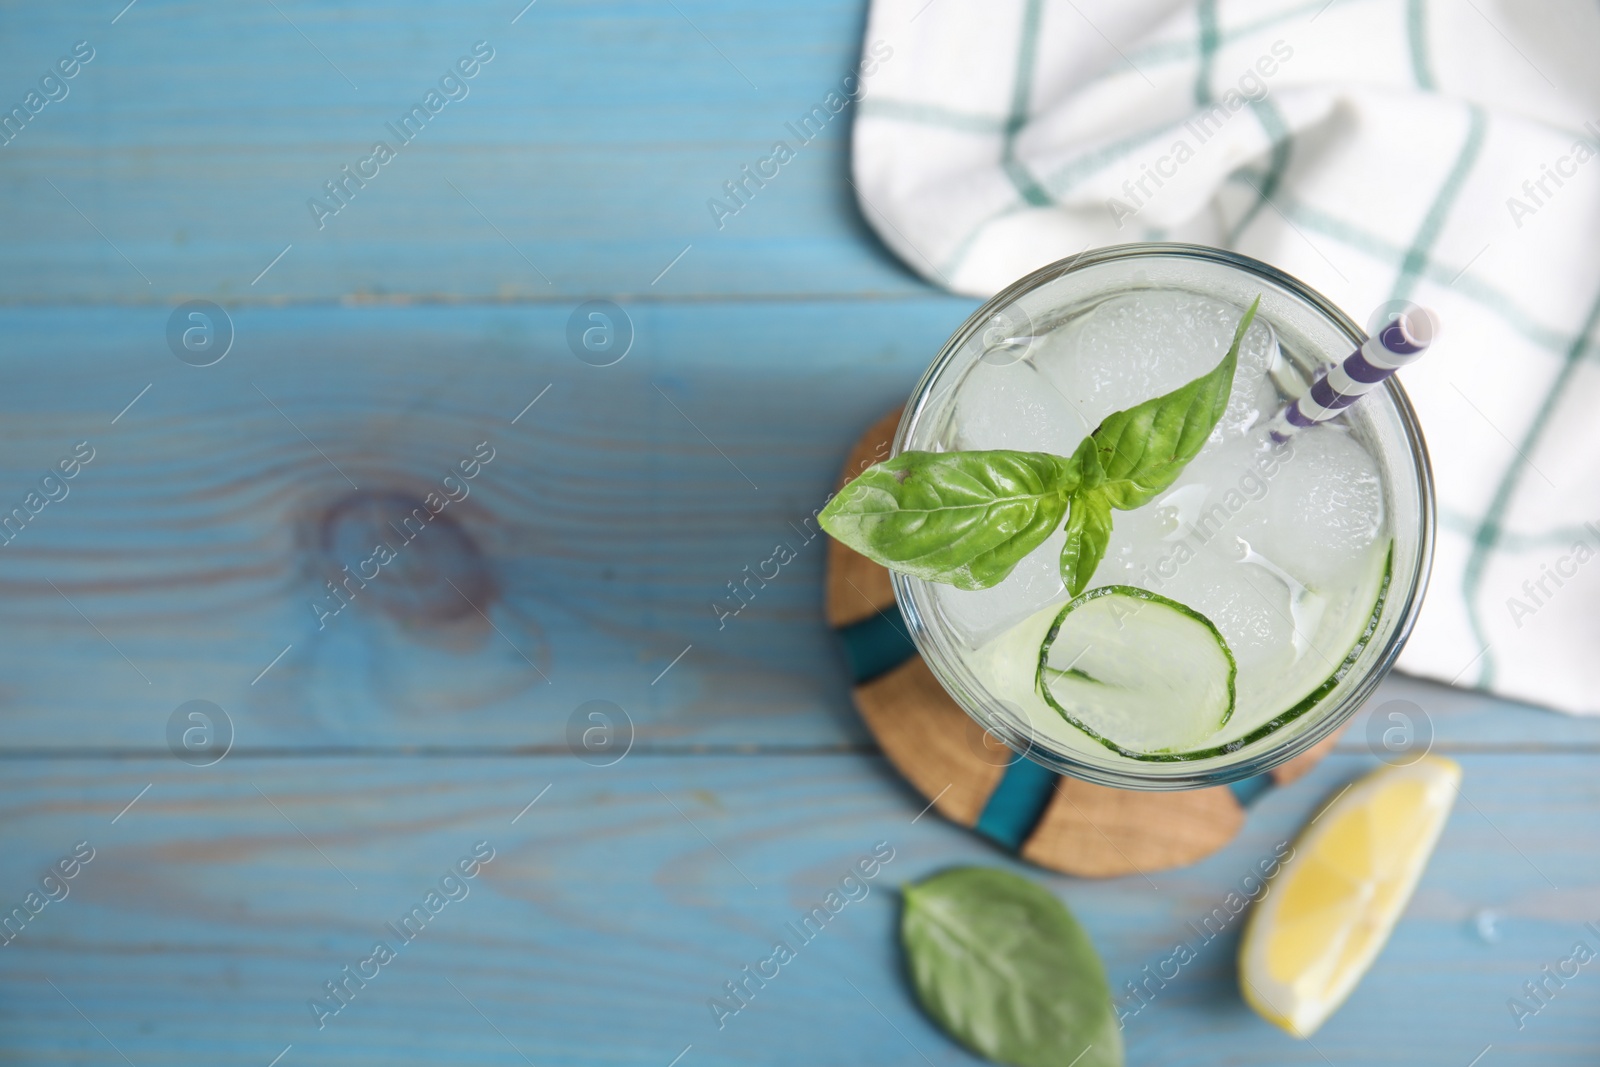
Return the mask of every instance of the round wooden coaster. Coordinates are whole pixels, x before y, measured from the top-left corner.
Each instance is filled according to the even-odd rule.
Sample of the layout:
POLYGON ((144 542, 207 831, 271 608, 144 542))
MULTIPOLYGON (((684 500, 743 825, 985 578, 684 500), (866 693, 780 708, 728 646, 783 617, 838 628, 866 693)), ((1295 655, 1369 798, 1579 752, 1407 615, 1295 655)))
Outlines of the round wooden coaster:
MULTIPOLYGON (((1230 786, 1175 792, 1120 790, 1058 775, 1016 755, 982 730, 949 696, 915 650, 896 604, 888 570, 829 538, 825 587, 827 620, 840 634, 857 683, 853 691, 856 706, 892 765, 947 819, 974 829, 1040 866, 1083 877, 1114 877, 1193 864, 1230 842, 1244 821, 1246 804, 1270 785, 1287 783, 1305 773, 1333 745, 1333 737, 1269 774, 1230 786)), ((873 425, 851 451, 840 475, 839 486, 888 455, 901 413, 895 410, 873 425)))

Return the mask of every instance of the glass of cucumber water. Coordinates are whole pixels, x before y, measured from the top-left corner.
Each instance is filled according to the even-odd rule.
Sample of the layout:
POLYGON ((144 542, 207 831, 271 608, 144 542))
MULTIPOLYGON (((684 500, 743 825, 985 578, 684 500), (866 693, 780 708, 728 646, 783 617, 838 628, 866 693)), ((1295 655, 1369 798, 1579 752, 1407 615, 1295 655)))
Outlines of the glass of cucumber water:
MULTIPOLYGON (((897 460, 924 453, 988 464, 976 477, 1005 485, 1061 485, 1070 504, 1065 523, 1057 511, 984 511, 983 523, 1038 526, 1014 567, 980 544, 952 574, 922 566, 978 530, 948 528, 893 567, 896 597, 921 655, 953 698, 986 730, 1027 757, 1062 773, 1117 787, 1180 790, 1252 776, 1302 753, 1337 729, 1363 703, 1397 657, 1419 609, 1431 558, 1435 509, 1427 455, 1412 407, 1394 378, 1333 418, 1276 441, 1268 423, 1324 369, 1363 343, 1363 331, 1325 298, 1275 268, 1225 251, 1178 244, 1135 244, 1099 250, 1038 270, 989 301, 946 344, 917 387, 894 440, 897 460), (1077 463, 1102 438, 1093 478, 1077 463)), ((948 519, 974 471, 940 466, 938 523, 948 519)), ((891 493, 918 485, 906 471, 892 473, 891 493)), ((896 537, 932 530, 923 512, 896 537)))

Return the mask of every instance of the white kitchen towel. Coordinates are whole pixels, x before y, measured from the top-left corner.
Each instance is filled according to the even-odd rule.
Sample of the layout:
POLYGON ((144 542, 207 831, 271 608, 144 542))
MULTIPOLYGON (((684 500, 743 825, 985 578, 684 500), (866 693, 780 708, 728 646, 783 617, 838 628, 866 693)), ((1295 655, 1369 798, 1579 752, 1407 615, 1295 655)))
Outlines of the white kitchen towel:
POLYGON ((1586 0, 986 0, 873 0, 865 39, 893 49, 861 103, 853 134, 853 175, 862 210, 889 246, 924 277, 961 293, 988 296, 1031 270, 1089 247, 1158 238, 1228 247, 1281 267, 1331 298, 1359 322, 1385 300, 1409 298, 1439 311, 1444 336, 1425 359, 1402 374, 1431 447, 1441 522, 1430 591, 1401 669, 1572 712, 1600 713, 1600 349, 1595 341, 1600 295, 1600 7, 1586 0))

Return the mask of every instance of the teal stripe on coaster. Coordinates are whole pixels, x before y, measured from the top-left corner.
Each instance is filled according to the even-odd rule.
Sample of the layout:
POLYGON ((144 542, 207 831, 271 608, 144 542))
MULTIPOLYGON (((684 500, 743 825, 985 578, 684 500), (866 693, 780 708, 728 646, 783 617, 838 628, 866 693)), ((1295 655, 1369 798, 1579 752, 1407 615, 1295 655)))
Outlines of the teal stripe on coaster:
POLYGON ((1000 781, 988 799, 975 827, 977 831, 1013 851, 1018 850, 1037 824, 1053 793, 1057 780, 1056 774, 1028 759, 1020 757, 1007 767, 1000 781))
POLYGON ((891 606, 872 617, 839 630, 851 674, 856 684, 862 684, 899 666, 917 653, 897 607, 891 606))
POLYGON ((1249 806, 1274 784, 1270 774, 1264 773, 1255 776, 1230 783, 1229 787, 1234 793, 1241 805, 1249 806))

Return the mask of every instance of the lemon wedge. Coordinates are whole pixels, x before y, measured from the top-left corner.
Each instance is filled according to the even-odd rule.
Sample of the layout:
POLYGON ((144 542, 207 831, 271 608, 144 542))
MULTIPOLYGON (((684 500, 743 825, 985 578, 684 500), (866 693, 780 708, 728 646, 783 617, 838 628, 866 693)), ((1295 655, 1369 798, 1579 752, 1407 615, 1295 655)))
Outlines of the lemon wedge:
POLYGON ((1409 765, 1383 768, 1354 783, 1322 811, 1302 833, 1294 851, 1252 913, 1242 939, 1239 960, 1241 993, 1258 1013, 1296 1037, 1308 1037, 1343 1003, 1381 950, 1419 880, 1456 797, 1461 776, 1459 765, 1447 759, 1428 755, 1409 765))

